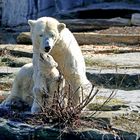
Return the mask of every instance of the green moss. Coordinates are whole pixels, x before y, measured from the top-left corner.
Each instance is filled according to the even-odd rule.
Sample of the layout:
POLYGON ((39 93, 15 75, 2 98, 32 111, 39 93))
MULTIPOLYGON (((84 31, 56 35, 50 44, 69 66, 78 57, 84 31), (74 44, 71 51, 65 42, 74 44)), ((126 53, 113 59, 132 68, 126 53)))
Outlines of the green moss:
POLYGON ((96 103, 92 103, 87 106, 88 109, 92 111, 112 111, 121 110, 119 109, 123 107, 124 108, 129 107, 123 104, 125 103, 121 100, 116 98, 111 99, 109 102, 108 102, 104 104, 104 103, 107 99, 107 97, 99 96, 97 96, 96 99, 96 103))
MULTIPOLYGON (((125 103, 121 100, 117 98, 113 98, 106 104, 109 105, 116 105, 123 104, 125 103)), ((109 98, 107 97, 101 96, 97 96, 96 99, 98 102, 99 100, 103 102, 107 100, 109 98)))
POLYGON ((94 59, 90 58, 85 58, 86 67, 87 66, 99 66, 106 67, 104 63, 101 61, 96 61, 98 60, 94 61, 94 59))
POLYGON ((101 104, 93 103, 92 103, 88 105, 88 109, 92 111, 111 111, 112 110, 111 107, 107 106, 108 105, 101 106, 101 104))

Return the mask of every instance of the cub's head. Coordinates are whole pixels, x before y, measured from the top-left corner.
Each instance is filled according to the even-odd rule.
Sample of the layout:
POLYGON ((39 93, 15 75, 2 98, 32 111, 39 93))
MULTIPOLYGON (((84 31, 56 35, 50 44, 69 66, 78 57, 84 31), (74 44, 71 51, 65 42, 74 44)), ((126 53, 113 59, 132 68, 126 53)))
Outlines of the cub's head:
POLYGON ((39 65, 41 69, 45 70, 48 69, 49 70, 57 67, 58 65, 55 61, 52 56, 47 53, 44 54, 40 53, 39 65))
POLYGON ((43 17, 41 18, 40 18, 36 20, 28 20, 28 24, 30 25, 31 36, 32 38, 32 42, 35 48, 33 49, 38 49, 42 52, 50 52, 52 48, 53 48, 55 44, 60 38, 60 32, 66 27, 64 23, 61 23, 56 20, 56 19, 49 17, 43 17))

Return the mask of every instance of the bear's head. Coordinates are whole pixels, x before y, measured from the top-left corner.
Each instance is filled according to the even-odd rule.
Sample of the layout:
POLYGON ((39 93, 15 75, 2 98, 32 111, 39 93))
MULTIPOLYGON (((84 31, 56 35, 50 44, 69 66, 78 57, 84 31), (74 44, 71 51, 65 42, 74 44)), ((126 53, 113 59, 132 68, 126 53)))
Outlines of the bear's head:
POLYGON ((44 54, 40 53, 40 55, 39 64, 42 71, 46 70, 44 71, 48 70, 49 71, 52 69, 57 67, 58 65, 55 61, 52 56, 47 53, 42 53, 44 54))
POLYGON ((52 48, 53 48, 55 44, 60 38, 60 34, 62 30, 67 26, 63 23, 58 22, 56 19, 49 17, 43 17, 41 18, 40 18, 36 20, 28 20, 28 24, 30 25, 31 36, 32 38, 32 42, 35 48, 33 49, 38 49, 42 52, 50 52, 52 48))

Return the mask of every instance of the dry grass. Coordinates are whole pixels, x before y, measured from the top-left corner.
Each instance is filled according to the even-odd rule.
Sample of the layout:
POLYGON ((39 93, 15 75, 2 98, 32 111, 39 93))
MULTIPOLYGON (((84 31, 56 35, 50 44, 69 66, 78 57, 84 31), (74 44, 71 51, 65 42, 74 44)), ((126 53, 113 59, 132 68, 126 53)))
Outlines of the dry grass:
POLYGON ((132 112, 128 114, 123 114, 119 116, 113 117, 113 121, 112 119, 113 125, 114 125, 118 128, 126 130, 130 132, 133 132, 140 135, 140 114, 135 112, 132 112))
MULTIPOLYGON (((48 125, 53 124, 54 127, 58 127, 65 128, 73 129, 83 127, 85 126, 86 127, 92 128, 96 126, 97 128, 97 124, 92 120, 93 121, 89 120, 94 117, 94 116, 104 105, 110 101, 115 92, 113 90, 112 92, 108 98, 104 101, 102 105, 98 107, 98 109, 88 116, 88 119, 81 119, 82 117, 82 111, 91 101, 91 100, 95 98, 99 91, 98 89, 94 90, 95 89, 93 85, 90 92, 85 98, 82 98, 81 103, 79 100, 79 104, 76 106, 71 105, 73 104, 69 104, 69 103, 64 106, 62 103, 64 101, 60 100, 59 101, 60 95, 61 94, 62 96, 62 91, 57 92, 53 101, 52 105, 47 105, 41 106, 42 108, 42 112, 37 114, 24 114, 24 115, 17 111, 19 109, 20 110, 26 110, 23 108, 27 107, 26 104, 20 101, 19 101, 14 104, 12 104, 11 109, 16 111, 4 115, 7 119, 18 120, 18 121, 34 125, 42 125, 46 124, 48 125), (23 104, 19 106, 21 108, 17 108, 17 104, 23 104)), ((70 87, 65 91, 67 91, 67 95, 69 94, 73 94, 72 90, 70 87)), ((62 99, 65 100, 66 96, 64 93, 62 99)), ((71 103, 72 98, 68 100, 71 103)))

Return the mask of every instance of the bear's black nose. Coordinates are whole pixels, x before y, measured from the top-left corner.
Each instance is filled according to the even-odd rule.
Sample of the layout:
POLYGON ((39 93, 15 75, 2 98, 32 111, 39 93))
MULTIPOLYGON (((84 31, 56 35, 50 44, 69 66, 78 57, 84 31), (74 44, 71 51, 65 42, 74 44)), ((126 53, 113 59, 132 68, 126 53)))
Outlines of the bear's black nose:
POLYGON ((49 47, 51 46, 46 46, 45 48, 45 52, 49 52, 51 48, 49 47))
POLYGON ((41 54, 40 52, 40 57, 43 61, 44 59, 42 52, 41 54))

